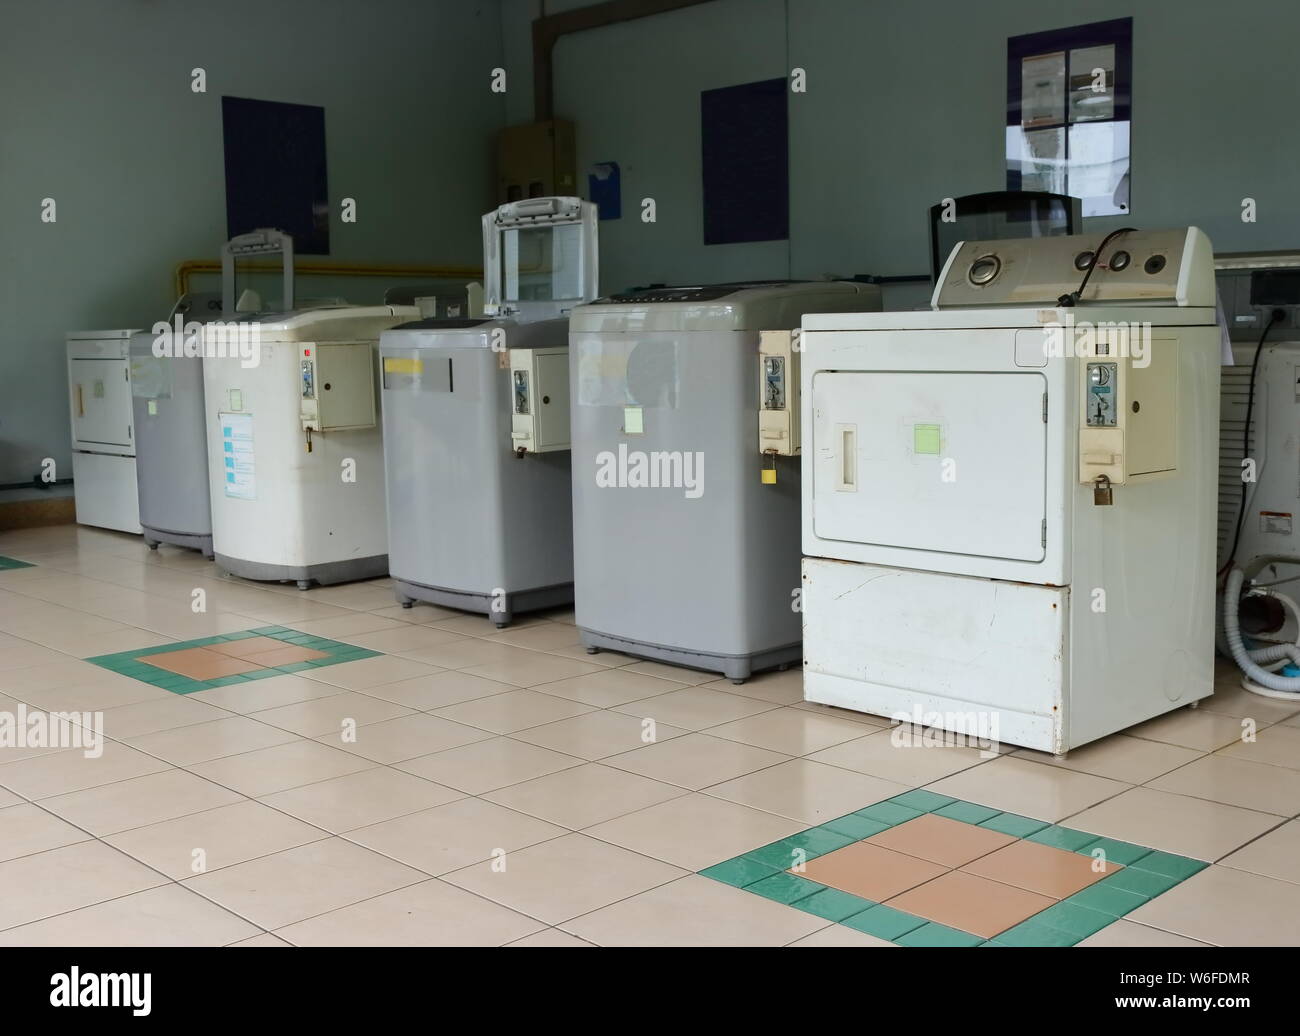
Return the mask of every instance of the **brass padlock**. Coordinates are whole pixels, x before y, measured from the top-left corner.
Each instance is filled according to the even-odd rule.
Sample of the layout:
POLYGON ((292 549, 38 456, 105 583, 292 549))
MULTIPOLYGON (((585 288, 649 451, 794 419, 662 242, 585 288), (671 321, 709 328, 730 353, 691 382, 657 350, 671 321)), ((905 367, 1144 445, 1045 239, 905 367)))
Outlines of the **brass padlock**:
POLYGON ((1103 474, 1096 477, 1093 484, 1094 500, 1094 506, 1111 506, 1113 502, 1113 488, 1108 476, 1103 474))

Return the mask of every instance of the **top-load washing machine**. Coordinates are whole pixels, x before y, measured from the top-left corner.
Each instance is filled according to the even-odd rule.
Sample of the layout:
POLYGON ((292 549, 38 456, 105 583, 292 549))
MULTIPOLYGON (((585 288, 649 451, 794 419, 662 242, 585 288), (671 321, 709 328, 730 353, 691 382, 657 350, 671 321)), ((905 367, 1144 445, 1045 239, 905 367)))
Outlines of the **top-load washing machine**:
POLYGON ((785 332, 785 352, 797 356, 788 336, 806 313, 879 309, 879 289, 871 284, 831 281, 758 283, 660 289, 606 298, 574 310, 570 324, 575 601, 581 640, 593 652, 604 649, 721 673, 739 683, 756 670, 795 663, 800 657, 799 574, 799 460, 775 426, 762 435, 760 412, 781 402, 774 353, 762 332, 785 332))
POLYGON ((1220 333, 1216 321, 1213 259, 1206 235, 1193 228, 959 244, 951 253, 928 312, 809 315, 802 328, 804 677, 806 700, 867 712, 971 737, 1061 753, 1212 693, 1220 333))
POLYGON ((419 320, 384 332, 380 342, 390 570, 398 600, 408 607, 418 600, 486 614, 500 628, 520 612, 573 601, 572 523, 571 516, 568 310, 598 294, 596 207, 576 198, 534 198, 507 204, 483 216, 486 315, 480 318, 419 320))

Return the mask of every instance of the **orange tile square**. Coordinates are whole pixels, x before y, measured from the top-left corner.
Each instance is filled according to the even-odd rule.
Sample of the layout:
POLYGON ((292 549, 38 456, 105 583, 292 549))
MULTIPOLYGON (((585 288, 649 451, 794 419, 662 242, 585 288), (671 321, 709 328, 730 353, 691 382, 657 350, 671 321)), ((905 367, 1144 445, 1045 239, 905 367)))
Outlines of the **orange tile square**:
POLYGON ((927 814, 898 825, 866 839, 868 843, 951 868, 959 867, 1015 842, 1015 838, 1000 832, 931 814, 927 814))
POLYGON ((247 656, 248 661, 269 668, 299 662, 303 662, 328 657, 328 653, 295 645, 281 643, 278 648, 260 652, 247 656))
POLYGON ((962 867, 963 871, 1058 899, 1064 899, 1121 868, 1119 864, 1107 861, 1104 870, 1094 870, 1094 857, 1028 841, 1017 842, 962 867))
POLYGON ((875 902, 880 902, 943 874, 946 868, 927 861, 863 842, 858 842, 806 862, 802 877, 875 902))
POLYGON ((244 673, 263 668, 260 664, 242 659, 234 658, 203 648, 192 648, 177 651, 138 656, 136 660, 196 680, 207 680, 244 673))
POLYGON ((991 938, 1055 903, 1055 899, 961 871, 952 871, 927 883, 909 890, 889 900, 887 906, 986 938, 991 938))
POLYGON ((233 641, 221 642, 206 646, 210 650, 237 658, 247 659, 256 654, 285 647, 285 642, 274 638, 263 636, 256 636, 233 641))

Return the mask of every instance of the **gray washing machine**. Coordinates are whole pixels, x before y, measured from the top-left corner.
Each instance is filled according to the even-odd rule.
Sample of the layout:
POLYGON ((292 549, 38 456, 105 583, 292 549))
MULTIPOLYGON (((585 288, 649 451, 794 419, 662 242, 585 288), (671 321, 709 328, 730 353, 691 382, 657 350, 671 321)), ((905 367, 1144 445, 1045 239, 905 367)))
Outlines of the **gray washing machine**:
POLYGON ((408 608, 418 600, 484 614, 500 628, 521 612, 570 603, 573 597, 568 337, 567 311, 597 294, 596 207, 575 198, 542 198, 507 204, 484 216, 485 317, 468 319, 426 319, 384 331, 380 341, 389 564, 397 599, 408 608))
POLYGON ((592 653, 604 649, 723 674, 738 684, 760 669, 790 665, 801 659, 799 459, 760 444, 760 404, 765 379, 760 358, 760 333, 796 329, 804 313, 879 310, 881 297, 876 286, 849 282, 786 282, 661 289, 603 299, 575 310, 570 319, 575 610, 582 641, 592 653))
MULTIPOLYGON (((140 522, 146 544, 155 550, 161 542, 197 550, 209 559, 213 557, 204 408, 203 361, 196 349, 192 356, 155 355, 158 336, 153 330, 134 334, 130 343, 133 403, 136 440, 140 522)), ((182 326, 219 319, 223 307, 219 293, 190 293, 180 299, 167 321, 173 328, 178 317, 182 326)))

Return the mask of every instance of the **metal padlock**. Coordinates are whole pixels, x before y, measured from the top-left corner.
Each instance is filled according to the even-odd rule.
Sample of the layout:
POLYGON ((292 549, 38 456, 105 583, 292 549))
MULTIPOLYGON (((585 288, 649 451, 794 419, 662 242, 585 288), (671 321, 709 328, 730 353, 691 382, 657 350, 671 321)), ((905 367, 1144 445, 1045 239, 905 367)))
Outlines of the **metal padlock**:
POLYGON ((1094 506, 1111 506, 1113 502, 1113 488, 1108 475, 1099 475, 1093 480, 1094 506))

